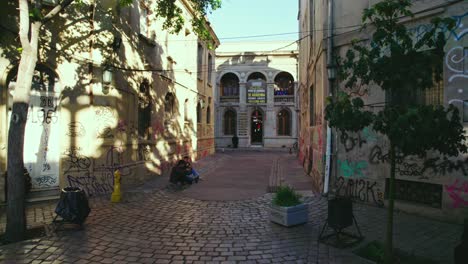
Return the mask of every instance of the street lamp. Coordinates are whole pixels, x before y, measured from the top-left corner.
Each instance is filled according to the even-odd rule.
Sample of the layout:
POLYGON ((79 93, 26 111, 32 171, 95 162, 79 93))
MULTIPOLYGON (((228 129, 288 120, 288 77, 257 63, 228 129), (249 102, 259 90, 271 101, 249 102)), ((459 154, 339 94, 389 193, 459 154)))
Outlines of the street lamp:
POLYGON ((111 83, 112 82, 113 74, 111 67, 107 65, 104 69, 102 79, 103 83, 107 85, 111 83))

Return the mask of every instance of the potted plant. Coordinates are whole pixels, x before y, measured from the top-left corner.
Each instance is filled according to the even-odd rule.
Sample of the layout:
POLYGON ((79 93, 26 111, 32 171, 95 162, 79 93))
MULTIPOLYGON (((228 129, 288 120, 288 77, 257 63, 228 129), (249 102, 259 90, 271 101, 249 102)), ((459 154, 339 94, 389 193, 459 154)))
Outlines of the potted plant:
POLYGON ((308 222, 308 206, 301 201, 301 195, 297 193, 294 189, 288 186, 279 186, 276 191, 270 208, 270 219, 271 221, 287 227, 305 223, 308 222))

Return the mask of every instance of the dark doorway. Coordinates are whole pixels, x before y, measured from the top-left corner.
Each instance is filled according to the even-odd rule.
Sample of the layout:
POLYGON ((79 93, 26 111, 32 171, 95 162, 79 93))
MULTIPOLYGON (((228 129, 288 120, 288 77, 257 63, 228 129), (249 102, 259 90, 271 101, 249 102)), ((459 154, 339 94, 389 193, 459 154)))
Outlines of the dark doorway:
POLYGON ((263 121, 262 112, 258 110, 254 110, 252 114, 251 119, 251 144, 262 144, 263 140, 263 121))

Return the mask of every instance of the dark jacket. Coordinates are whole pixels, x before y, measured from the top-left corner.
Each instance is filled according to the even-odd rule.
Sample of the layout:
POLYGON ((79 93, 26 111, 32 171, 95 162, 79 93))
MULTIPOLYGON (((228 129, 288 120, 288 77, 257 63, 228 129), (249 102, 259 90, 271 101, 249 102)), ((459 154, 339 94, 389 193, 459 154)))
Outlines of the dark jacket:
POLYGON ((174 166, 171 171, 170 180, 171 183, 183 182, 185 181, 185 177, 187 174, 185 164, 179 164, 175 166, 174 166))

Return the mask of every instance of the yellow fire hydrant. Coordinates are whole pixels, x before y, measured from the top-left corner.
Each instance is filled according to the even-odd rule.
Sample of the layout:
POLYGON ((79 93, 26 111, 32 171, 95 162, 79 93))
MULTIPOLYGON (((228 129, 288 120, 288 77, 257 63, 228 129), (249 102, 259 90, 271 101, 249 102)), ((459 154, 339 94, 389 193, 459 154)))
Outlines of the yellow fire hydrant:
POLYGON ((121 175, 119 170, 116 170, 114 173, 114 187, 113 192, 111 198, 111 202, 120 202, 121 200, 121 175))

